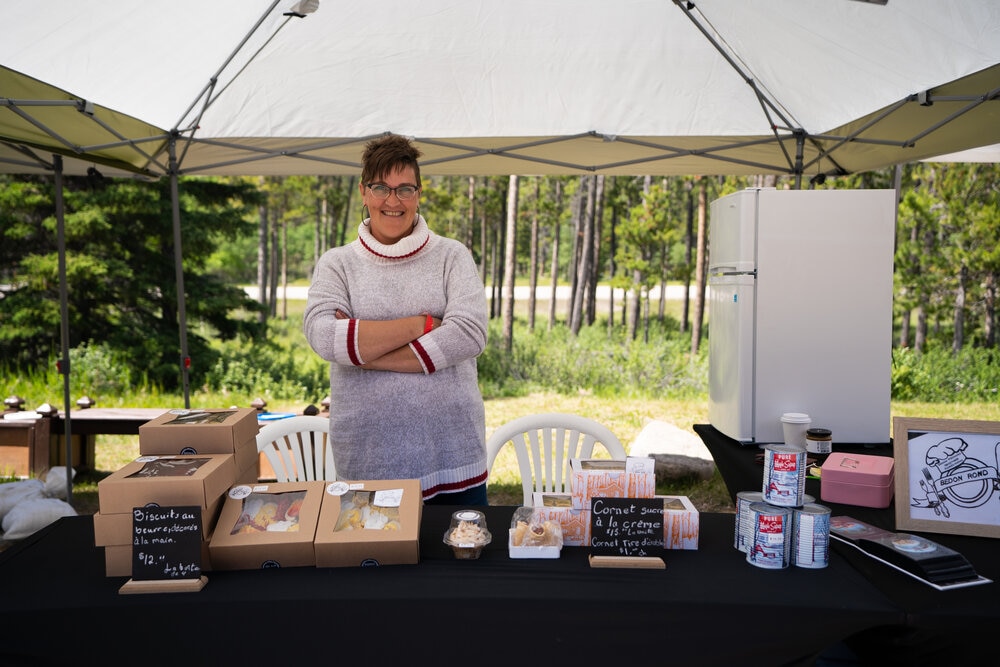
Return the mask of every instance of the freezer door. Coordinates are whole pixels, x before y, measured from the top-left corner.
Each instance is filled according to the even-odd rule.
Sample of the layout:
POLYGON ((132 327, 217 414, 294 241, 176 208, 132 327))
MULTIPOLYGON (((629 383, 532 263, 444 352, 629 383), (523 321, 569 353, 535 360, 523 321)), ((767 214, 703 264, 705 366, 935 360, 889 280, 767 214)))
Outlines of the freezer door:
POLYGON ((752 442, 754 434, 753 413, 753 391, 755 331, 754 320, 755 281, 753 275, 712 276, 709 280, 708 308, 709 312, 709 422, 721 432, 741 442, 752 442))
POLYGON ((748 273, 754 271, 757 266, 756 247, 756 226, 759 189, 747 189, 714 200, 710 205, 709 230, 709 274, 732 273, 748 273))

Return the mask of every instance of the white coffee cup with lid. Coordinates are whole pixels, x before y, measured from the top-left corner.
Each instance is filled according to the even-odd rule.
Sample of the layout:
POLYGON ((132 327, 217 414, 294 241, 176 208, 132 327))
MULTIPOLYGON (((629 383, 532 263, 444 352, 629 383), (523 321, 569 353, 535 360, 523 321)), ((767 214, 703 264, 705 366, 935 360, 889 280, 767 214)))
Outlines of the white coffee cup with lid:
POLYGON ((784 439, 785 444, 800 447, 805 449, 807 444, 806 439, 808 429, 811 424, 811 418, 807 413, 787 412, 782 415, 780 419, 783 427, 784 439))

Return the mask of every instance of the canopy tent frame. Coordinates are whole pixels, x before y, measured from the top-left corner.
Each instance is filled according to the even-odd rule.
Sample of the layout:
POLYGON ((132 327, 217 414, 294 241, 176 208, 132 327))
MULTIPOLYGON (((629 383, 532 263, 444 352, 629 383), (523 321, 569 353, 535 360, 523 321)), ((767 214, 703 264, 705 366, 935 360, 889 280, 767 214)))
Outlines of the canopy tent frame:
MULTIPOLYGON (((749 87, 765 121, 766 132, 754 135, 668 136, 617 133, 613 126, 550 136, 533 136, 517 133, 468 137, 408 132, 406 128, 379 128, 349 136, 292 136, 230 137, 204 134, 201 122, 234 84, 244 79, 293 19, 307 16, 293 11, 274 16, 281 0, 273 0, 257 16, 168 130, 119 112, 0 64, 0 116, 5 108, 22 121, 23 126, 0 123, 0 171, 55 174, 58 216, 62 230, 62 179, 65 173, 80 174, 100 166, 110 175, 147 179, 170 178, 180 339, 180 361, 185 407, 190 407, 188 354, 179 203, 180 175, 355 174, 360 170, 360 146, 370 139, 393 131, 410 136, 424 153, 421 165, 426 174, 682 174, 736 174, 769 173, 794 176, 796 189, 802 186, 803 174, 839 175, 923 159, 940 153, 1000 142, 1000 130, 982 120, 996 115, 1000 92, 1000 55, 990 66, 915 92, 835 128, 806 128, 745 60, 705 12, 710 3, 672 2, 744 84, 749 87), (929 140, 969 118, 988 129, 972 137, 959 133, 935 143, 929 140), (10 80, 14 90, 40 91, 40 97, 4 96, 2 86, 10 80), (891 151, 859 158, 853 153, 859 147, 883 147, 891 151), (945 112, 924 113, 936 104, 945 112), (64 109, 71 113, 54 116, 49 112, 64 109)), ((63 350, 67 435, 70 427, 68 350, 63 350)), ((65 262, 64 236, 60 241, 60 261, 65 262)), ((66 308, 67 295, 60 292, 61 308, 66 308)))

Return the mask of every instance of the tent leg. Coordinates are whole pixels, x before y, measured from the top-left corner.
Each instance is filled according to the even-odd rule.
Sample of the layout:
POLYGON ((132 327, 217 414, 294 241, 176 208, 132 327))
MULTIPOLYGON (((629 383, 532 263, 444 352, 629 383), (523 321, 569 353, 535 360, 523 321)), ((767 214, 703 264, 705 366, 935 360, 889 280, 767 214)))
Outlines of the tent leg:
POLYGON ((63 376, 64 426, 64 433, 66 452, 66 467, 67 503, 72 504, 72 486, 73 476, 70 377, 68 307, 68 290, 66 270, 66 247, 63 190, 63 168, 62 155, 52 155, 55 175, 55 204, 57 224, 58 264, 60 300, 61 338, 61 353, 59 371, 63 376))
POLYGON ((190 359, 188 351, 186 319, 186 309, 182 255, 178 184, 178 167, 176 155, 176 134, 172 134, 168 144, 169 148, 169 164, 171 192, 175 264, 180 343, 180 366, 185 409, 190 408, 190 386, 189 375, 190 359))

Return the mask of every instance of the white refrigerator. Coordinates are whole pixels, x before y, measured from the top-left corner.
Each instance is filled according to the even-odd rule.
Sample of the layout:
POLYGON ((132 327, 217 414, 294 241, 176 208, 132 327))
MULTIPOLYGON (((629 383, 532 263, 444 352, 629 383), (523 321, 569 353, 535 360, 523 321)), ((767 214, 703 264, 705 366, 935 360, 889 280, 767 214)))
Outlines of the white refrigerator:
POLYGON ((812 426, 831 429, 835 450, 837 443, 888 443, 890 430, 890 377, 892 334, 893 266, 896 205, 894 190, 783 190, 752 188, 721 197, 710 204, 708 333, 709 341, 709 420, 719 431, 745 444, 780 443, 784 440, 780 418, 786 412, 808 413, 812 426))

